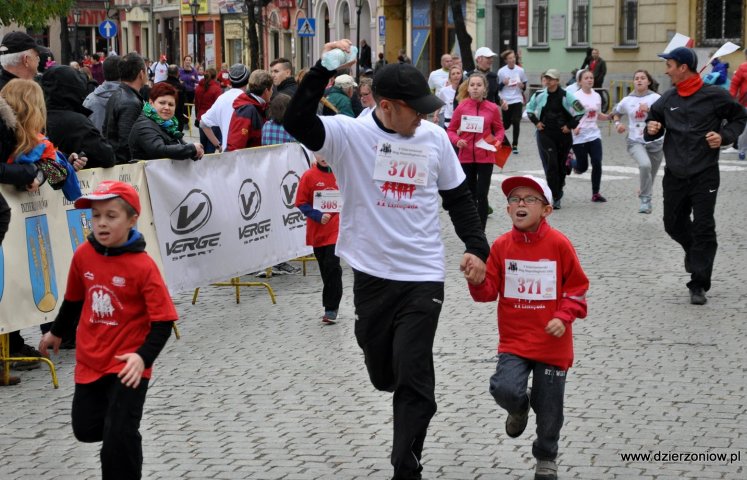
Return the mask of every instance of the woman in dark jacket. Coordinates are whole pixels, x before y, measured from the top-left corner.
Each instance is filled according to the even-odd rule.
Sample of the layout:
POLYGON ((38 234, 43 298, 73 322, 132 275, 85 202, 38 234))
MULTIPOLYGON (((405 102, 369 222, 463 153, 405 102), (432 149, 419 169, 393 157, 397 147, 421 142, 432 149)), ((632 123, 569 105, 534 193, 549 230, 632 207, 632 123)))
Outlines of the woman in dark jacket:
POLYGON ((44 72, 41 83, 44 93, 47 110, 47 135, 50 140, 58 149, 69 157, 74 153, 84 153, 88 160, 85 168, 92 168, 101 167, 106 168, 114 166, 116 162, 116 158, 114 150, 110 143, 106 140, 88 117, 92 112, 83 106, 83 102, 87 95, 86 85, 77 71, 70 66, 53 66, 44 72))
POLYGON ((129 145, 133 160, 145 160, 167 158, 180 160, 189 159, 198 160, 204 155, 204 149, 200 143, 186 144, 182 140, 183 134, 174 118, 178 97, 176 89, 166 82, 159 82, 151 88, 148 102, 144 104, 143 111, 134 124, 129 137, 129 145))

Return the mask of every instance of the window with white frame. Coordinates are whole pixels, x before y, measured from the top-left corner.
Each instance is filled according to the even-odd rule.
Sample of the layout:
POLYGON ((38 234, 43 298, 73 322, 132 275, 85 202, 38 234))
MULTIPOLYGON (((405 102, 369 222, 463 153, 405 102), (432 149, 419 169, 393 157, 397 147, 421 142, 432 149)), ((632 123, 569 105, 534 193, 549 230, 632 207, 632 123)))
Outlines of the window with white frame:
POLYGON ((621 0, 620 4, 619 39, 619 44, 623 46, 635 46, 638 44, 637 31, 638 0, 621 0))
POLYGON ((544 46, 548 45, 548 0, 533 0, 532 17, 532 46, 544 46))
POLYGON ((701 20, 700 31, 700 44, 704 46, 720 46, 727 41, 731 41, 735 43, 741 44, 742 32, 744 20, 743 2, 734 0, 700 0, 698 7, 700 11, 698 16, 701 20))
POLYGON ((589 9, 589 0, 571 0, 571 16, 572 20, 571 25, 571 46, 586 46, 589 44, 588 33, 589 9))

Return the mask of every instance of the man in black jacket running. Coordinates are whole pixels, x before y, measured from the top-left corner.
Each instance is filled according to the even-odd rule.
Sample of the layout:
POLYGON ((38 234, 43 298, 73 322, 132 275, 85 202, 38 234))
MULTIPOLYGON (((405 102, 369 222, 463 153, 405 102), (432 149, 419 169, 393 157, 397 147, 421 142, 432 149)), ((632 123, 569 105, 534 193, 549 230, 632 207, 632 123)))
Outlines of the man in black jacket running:
POLYGON ((744 108, 731 97, 727 91, 719 87, 704 84, 697 71, 698 60, 695 51, 684 46, 658 56, 666 59, 666 71, 675 85, 653 104, 649 112, 644 139, 651 142, 665 134, 664 149, 666 164, 663 186, 665 231, 683 247, 685 270, 692 275, 688 285, 691 304, 702 305, 707 302, 706 293, 710 288, 713 265, 717 248, 714 213, 720 180, 718 162, 720 145, 733 143, 744 129, 747 118, 744 108))

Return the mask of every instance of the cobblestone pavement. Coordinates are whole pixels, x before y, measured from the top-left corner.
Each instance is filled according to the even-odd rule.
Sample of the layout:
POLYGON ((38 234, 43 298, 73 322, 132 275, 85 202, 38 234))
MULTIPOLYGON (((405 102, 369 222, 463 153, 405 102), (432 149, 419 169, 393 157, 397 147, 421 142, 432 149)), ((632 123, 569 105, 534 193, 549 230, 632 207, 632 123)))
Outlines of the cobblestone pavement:
MULTIPOLYGON (((605 126, 603 192, 609 203, 592 203, 589 175, 569 177, 562 207, 549 220, 572 239, 591 282, 588 318, 575 326, 576 362, 567 379, 565 417, 558 462, 561 479, 747 479, 747 383, 745 379, 747 232, 742 202, 747 188, 747 163, 722 155, 722 183, 716 217, 720 243, 708 305, 690 306, 681 251, 662 229, 661 176, 656 181, 653 215, 637 214, 638 172, 625 150, 623 137, 608 133, 605 126), (706 454, 696 458, 632 460, 622 454, 706 454)), ((274 306, 263 289, 243 290, 241 303, 236 305, 231 288, 204 287, 195 306, 187 293, 177 297, 182 339, 170 340, 156 364, 142 423, 145 479, 383 479, 390 478, 391 396, 372 389, 353 335, 352 274, 345 266, 345 293, 338 325, 322 326, 318 269, 309 263, 309 274, 271 278, 278 300, 274 306)), ((435 347, 438 411, 431 425, 424 452, 424 479, 533 479, 532 428, 519 439, 508 439, 504 432, 505 416, 486 391, 494 366, 496 339, 495 304, 473 304, 458 270, 461 245, 443 215, 449 269, 446 296, 435 347)), ((61 387, 53 390, 45 368, 23 373, 20 386, 0 388, 0 479, 90 479, 99 477, 98 445, 75 442, 70 429, 73 352, 65 351, 55 358, 61 387)), ((495 175, 491 197, 496 210, 487 223, 490 241, 510 227, 497 186, 503 175, 541 171, 530 124, 522 124, 521 154, 512 157, 505 171, 495 175)), ((33 328, 22 332, 33 345, 40 336, 33 328)))

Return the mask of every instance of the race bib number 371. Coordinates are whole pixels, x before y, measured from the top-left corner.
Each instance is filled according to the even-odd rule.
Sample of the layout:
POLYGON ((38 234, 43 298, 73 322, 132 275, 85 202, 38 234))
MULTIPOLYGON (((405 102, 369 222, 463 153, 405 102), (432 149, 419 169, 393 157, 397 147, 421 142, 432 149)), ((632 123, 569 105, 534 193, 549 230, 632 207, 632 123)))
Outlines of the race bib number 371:
POLYGON ((528 300, 551 300, 556 298, 557 263, 553 261, 528 261, 505 259, 505 274, 504 297, 528 300))

